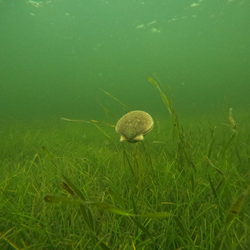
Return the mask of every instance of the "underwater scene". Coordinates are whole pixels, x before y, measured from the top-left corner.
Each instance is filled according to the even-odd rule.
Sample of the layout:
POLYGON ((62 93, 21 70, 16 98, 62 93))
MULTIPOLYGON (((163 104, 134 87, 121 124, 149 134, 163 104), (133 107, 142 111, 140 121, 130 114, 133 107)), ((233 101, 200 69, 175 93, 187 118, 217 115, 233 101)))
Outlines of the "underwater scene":
POLYGON ((0 250, 51 250, 85 249, 90 250, 243 250, 250 249, 250 28, 250 0, 0 0, 0 222, 0 250))

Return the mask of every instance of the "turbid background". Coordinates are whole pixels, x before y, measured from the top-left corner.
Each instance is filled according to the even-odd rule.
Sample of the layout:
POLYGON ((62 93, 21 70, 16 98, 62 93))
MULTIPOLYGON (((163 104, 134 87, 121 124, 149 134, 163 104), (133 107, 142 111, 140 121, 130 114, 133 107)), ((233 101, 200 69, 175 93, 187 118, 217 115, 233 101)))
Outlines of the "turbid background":
POLYGON ((118 98, 132 109, 141 109, 147 111, 154 117, 167 113, 157 91, 151 83, 147 80, 147 76, 154 77, 154 72, 158 76, 167 95, 171 98, 178 113, 182 115, 204 115, 218 112, 226 116, 230 107, 234 108, 234 114, 249 114, 250 106, 250 1, 205 0, 195 3, 191 0, 176 1, 170 0, 145 1, 131 0, 123 1, 111 0, 107 1, 99 0, 86 1, 82 0, 56 0, 35 2, 23 0, 1 0, 0 5, 0 109, 2 119, 44 119, 66 117, 76 119, 91 119, 108 120, 97 101, 97 97, 102 104, 119 117, 124 114, 122 108, 99 89, 104 89, 118 98))

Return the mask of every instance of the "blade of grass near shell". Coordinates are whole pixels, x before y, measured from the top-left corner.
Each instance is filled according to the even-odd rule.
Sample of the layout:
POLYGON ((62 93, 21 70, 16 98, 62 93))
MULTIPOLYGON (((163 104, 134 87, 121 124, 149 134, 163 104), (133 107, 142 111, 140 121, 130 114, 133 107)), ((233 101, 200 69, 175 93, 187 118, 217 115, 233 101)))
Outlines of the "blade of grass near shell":
MULTIPOLYGON (((83 202, 82 200, 78 200, 66 197, 62 197, 58 196, 49 195, 44 197, 44 200, 49 203, 60 204, 75 205, 79 205, 79 204, 83 206, 83 202)), ((93 238, 95 242, 99 242, 96 244, 98 244, 105 250, 109 250, 109 249, 94 233, 93 228, 90 229, 92 229, 91 233, 92 237, 93 238)), ((100 205, 96 202, 93 202, 94 205, 100 205)), ((91 202, 84 202, 86 203, 84 204, 93 203, 91 202)))
POLYGON ((107 123, 94 120, 89 121, 83 120, 74 120, 65 118, 61 118, 61 120, 69 121, 71 122, 75 122, 86 123, 94 125, 97 129, 101 131, 106 137, 110 138, 110 136, 96 124, 94 123, 100 123, 100 124, 112 127, 113 127, 115 126, 107 123))
POLYGON ((92 123, 95 127, 99 129, 106 137, 110 138, 110 136, 96 124, 94 123, 92 123))
POLYGON ((171 216, 172 214, 165 212, 152 213, 144 214, 133 214, 125 211, 121 209, 119 209, 109 204, 102 202, 89 202, 87 203, 92 204, 103 210, 111 212, 117 214, 125 216, 134 217, 150 218, 154 219, 165 218, 171 216))
MULTIPOLYGON (((92 215, 89 209, 85 208, 82 204, 78 204, 80 205, 80 209, 82 213, 84 219, 89 228, 92 230, 94 229, 93 220, 92 215)), ((85 198, 81 192, 77 189, 73 183, 62 174, 62 176, 68 185, 78 196, 79 197, 84 201, 85 201, 85 198)), ((50 160, 55 167, 57 167, 57 166, 53 160, 53 158, 52 156, 46 147, 43 146, 42 148, 45 153, 47 154, 50 159, 50 160)))
MULTIPOLYGON (((163 101, 170 114, 171 116, 172 114, 172 120, 174 131, 173 136, 175 135, 175 131, 177 131, 178 136, 183 145, 185 144, 183 144, 184 142, 184 134, 183 136, 180 130, 180 127, 178 117, 174 110, 173 111, 172 105, 170 101, 164 93, 160 88, 156 81, 153 78, 149 77, 148 76, 148 80, 157 88, 161 95, 163 101)), ((195 166, 188 156, 187 155, 186 151, 184 147, 184 145, 183 147, 183 149, 187 160, 190 166, 191 165, 196 171, 195 166)), ((173 139, 174 141, 174 136, 173 139)))
POLYGON ((104 202, 88 201, 77 200, 77 199, 66 197, 52 195, 48 195, 44 197, 44 200, 48 203, 56 204, 73 205, 86 205, 88 204, 93 205, 103 210, 114 213, 119 215, 133 217, 153 218, 155 219, 164 218, 171 216, 172 214, 165 212, 152 213, 144 214, 135 214, 127 212, 121 209, 115 207, 109 204, 104 202))
POLYGON ((130 213, 121 209, 115 207, 109 204, 102 202, 98 202, 90 201, 85 203, 94 205, 103 210, 114 213, 119 215, 133 217, 138 217, 147 218, 158 219, 165 218, 171 216, 172 216, 172 214, 167 212, 160 212, 144 214, 136 214, 130 213))
POLYGON ((96 123, 110 127, 114 127, 112 128, 117 127, 115 125, 104 122, 95 120, 89 120, 93 123, 96 123))
POLYGON ((148 218, 155 219, 160 219, 168 217, 173 215, 171 213, 163 212, 152 213, 144 214, 133 214, 117 208, 113 206, 103 202, 89 202, 89 203, 94 205, 103 210, 104 210, 117 214, 125 216, 134 217, 148 218))
POLYGON ((117 214, 125 216, 134 216, 136 215, 127 212, 123 210, 117 208, 113 206, 103 202, 90 202, 90 204, 92 204, 103 210, 111 212, 117 214))
POLYGON ((157 83, 154 79, 149 76, 147 77, 150 82, 159 90, 159 87, 157 83))
MULTIPOLYGON (((82 213, 82 215, 85 221, 89 227, 89 228, 93 230, 94 227, 93 218, 90 210, 84 206, 85 205, 80 204, 80 208, 82 213)), ((78 197, 81 198, 84 203, 86 200, 83 194, 76 187, 70 180, 63 175, 62 175, 64 179, 66 182, 78 197)))
MULTIPOLYGON (((174 132, 177 131, 179 139, 180 139, 183 144, 183 139, 184 137, 181 132, 180 129, 178 118, 177 114, 175 112, 172 107, 172 105, 170 101, 154 79, 150 77, 147 77, 150 82, 157 88, 161 95, 161 97, 164 103, 170 114, 171 116, 172 114, 172 120, 174 131, 174 132)), ((187 161, 188 159, 189 165, 191 165, 195 170, 195 166, 191 160, 186 155, 187 161)), ((173 137, 174 135, 176 133, 173 133, 173 137)))
POLYGON ((83 194, 81 194, 83 193, 78 190, 80 189, 77 189, 75 185, 64 175, 62 173, 62 176, 68 185, 74 192, 78 197, 82 199, 82 201, 84 201, 85 203, 86 200, 83 194))
POLYGON ((44 197, 44 200, 48 203, 58 204, 71 205, 77 205, 82 204, 82 200, 73 199, 73 198, 58 196, 52 195, 48 195, 44 197))
POLYGON ((83 120, 77 120, 65 118, 61 117, 60 119, 66 121, 74 122, 85 123, 91 123, 89 121, 83 120))
POLYGON ((155 80, 149 76, 147 77, 150 82, 157 88, 161 95, 161 97, 170 114, 172 114, 171 102, 170 101, 165 94, 161 89, 155 80))
POLYGON ((123 103, 118 99, 112 95, 108 92, 102 89, 99 89, 102 91, 111 98, 117 102, 122 106, 126 113, 129 112, 130 108, 123 103))
POLYGON ((62 182, 61 185, 61 187, 65 189, 67 192, 73 196, 75 196, 75 194, 71 188, 64 182, 62 182))
POLYGON ((108 119, 109 117, 110 119, 109 115, 111 115, 114 119, 115 117, 115 115, 108 109, 102 104, 98 98, 96 98, 96 100, 99 104, 105 113, 108 119))
MULTIPOLYGON (((111 212, 117 214, 125 216, 137 216, 134 214, 132 214, 125 211, 117 208, 113 206, 103 202, 88 201, 84 201, 71 198, 67 197, 58 196, 52 195, 48 195, 44 197, 44 200, 48 203, 56 204, 73 205, 85 205, 89 204, 94 205, 103 210, 111 212)), ((141 217, 145 217, 145 215, 141 215, 141 217)), ((139 214, 138 216, 140 216, 139 214)), ((149 215, 150 217, 150 214, 149 215)))
POLYGON ((165 94, 161 91, 161 95, 162 99, 170 114, 172 115, 172 109, 170 100, 169 100, 165 94))
POLYGON ((128 158, 125 148, 124 144, 122 144, 123 148, 123 151, 124 157, 127 161, 130 168, 132 174, 135 179, 135 174, 133 170, 132 166, 128 158))
POLYGON ((130 218, 140 230, 152 240, 153 243, 154 241, 153 237, 149 232, 140 222, 135 219, 131 217, 130 218))

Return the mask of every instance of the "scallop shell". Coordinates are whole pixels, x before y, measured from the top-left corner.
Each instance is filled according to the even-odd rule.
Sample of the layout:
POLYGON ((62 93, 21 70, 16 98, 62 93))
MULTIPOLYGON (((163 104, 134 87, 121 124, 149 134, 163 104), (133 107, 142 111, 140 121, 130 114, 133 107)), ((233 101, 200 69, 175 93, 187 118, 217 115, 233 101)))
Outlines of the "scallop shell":
POLYGON ((127 141, 132 143, 137 142, 141 140, 144 140, 144 135, 145 135, 152 130, 154 123, 152 117, 147 113, 143 111, 131 111, 120 118, 120 119, 117 123, 115 129, 117 133, 121 135, 120 141, 127 141))

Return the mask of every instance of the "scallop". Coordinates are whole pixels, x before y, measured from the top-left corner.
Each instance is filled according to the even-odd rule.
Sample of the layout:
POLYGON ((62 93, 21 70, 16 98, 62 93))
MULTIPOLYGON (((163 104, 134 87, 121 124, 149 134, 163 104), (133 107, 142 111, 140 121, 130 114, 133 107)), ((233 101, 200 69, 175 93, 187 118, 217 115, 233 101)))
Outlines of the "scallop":
POLYGON ((154 123, 152 118, 147 112, 141 111, 131 111, 120 118, 120 119, 117 123, 115 129, 117 133, 121 135, 120 141, 127 141, 131 143, 134 143, 143 140, 145 135, 153 129, 154 123))

